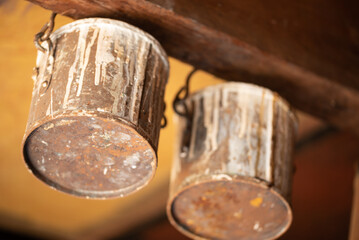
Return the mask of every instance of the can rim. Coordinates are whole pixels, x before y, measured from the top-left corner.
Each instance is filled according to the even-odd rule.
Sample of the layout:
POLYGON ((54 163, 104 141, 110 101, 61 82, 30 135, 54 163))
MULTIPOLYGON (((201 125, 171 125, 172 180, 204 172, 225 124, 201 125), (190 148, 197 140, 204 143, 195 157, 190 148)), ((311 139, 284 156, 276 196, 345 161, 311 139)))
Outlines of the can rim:
POLYGON ((259 94, 265 93, 267 97, 272 95, 282 109, 288 112, 294 126, 295 132, 297 132, 299 120, 295 110, 287 100, 281 96, 276 92, 265 87, 259 86, 254 84, 241 82, 232 82, 228 82, 211 85, 199 90, 195 91, 188 96, 188 102, 200 97, 208 92, 208 93, 217 91, 220 89, 228 89, 233 92, 237 92, 239 93, 244 92, 250 94, 254 96, 259 96, 259 94), (262 92, 257 91, 261 90, 262 92))
POLYGON ((80 27, 89 26, 96 26, 100 28, 105 26, 116 27, 122 30, 122 31, 126 31, 131 32, 132 35, 134 33, 140 36, 145 40, 151 43, 154 48, 165 64, 167 69, 169 66, 168 56, 161 45, 158 40, 148 33, 139 28, 122 21, 106 18, 85 18, 83 19, 77 20, 63 26, 62 26, 52 33, 50 37, 52 41, 56 40, 60 36, 67 33, 72 32, 80 27))
POLYGON ((208 239, 208 238, 198 235, 188 230, 179 223, 178 223, 173 215, 172 207, 177 197, 181 194, 193 187, 198 186, 204 184, 222 181, 235 182, 249 184, 266 189, 280 199, 285 206, 287 210, 288 217, 288 221, 286 225, 279 231, 273 236, 268 239, 276 239, 285 233, 290 227, 293 220, 293 213, 290 205, 287 200, 283 197, 275 187, 269 187, 266 181, 255 178, 243 176, 236 175, 220 174, 212 175, 211 176, 212 179, 207 179, 196 182, 189 184, 184 187, 179 191, 173 194, 169 194, 173 197, 169 197, 166 206, 166 213, 169 220, 172 226, 174 227, 183 234, 188 237, 193 239, 204 240, 208 239))
POLYGON ((32 128, 26 130, 26 132, 22 141, 22 157, 29 172, 31 172, 39 181, 56 190, 70 195, 83 198, 94 199, 107 199, 128 196, 138 191, 147 185, 154 177, 157 169, 158 163, 158 157, 157 152, 153 146, 148 139, 141 130, 136 128, 126 121, 122 119, 105 116, 100 112, 96 113, 92 113, 86 112, 86 115, 74 115, 72 110, 69 112, 61 113, 51 116, 46 117, 32 126, 32 128), (96 191, 76 190, 64 187, 49 179, 38 171, 27 157, 26 148, 27 141, 31 136, 34 131, 39 128, 45 124, 49 123, 54 120, 58 120, 67 117, 87 117, 92 118, 105 119, 111 121, 115 124, 121 124, 121 126, 126 128, 132 132, 137 133, 138 137, 141 138, 148 147, 152 153, 153 157, 151 174, 143 184, 128 192, 123 190, 134 188, 131 186, 127 187, 120 190, 96 191))

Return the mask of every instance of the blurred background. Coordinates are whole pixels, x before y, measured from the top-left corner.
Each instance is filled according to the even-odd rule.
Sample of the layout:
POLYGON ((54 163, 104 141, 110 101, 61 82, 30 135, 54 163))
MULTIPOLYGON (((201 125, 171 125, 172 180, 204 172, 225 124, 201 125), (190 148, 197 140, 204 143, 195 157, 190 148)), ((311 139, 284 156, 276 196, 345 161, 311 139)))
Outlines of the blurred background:
MULTIPOLYGON (((51 12, 24 1, 14 0, 8 1, 0 0, 0 118, 0 239, 173 239, 187 239, 175 230, 168 222, 165 215, 165 205, 167 200, 173 143, 175 138, 172 120, 173 111, 169 106, 165 112, 170 123, 161 132, 159 148, 159 166, 154 180, 142 190, 126 198, 110 200, 88 200, 75 197, 53 190, 38 180, 27 171, 21 155, 21 143, 27 120, 33 84, 31 77, 36 57, 36 52, 33 42, 33 37, 48 20, 51 12)), ((359 158, 358 139, 348 132, 339 131, 308 115, 298 112, 300 123, 294 160, 296 167, 293 190, 292 203, 294 215, 294 221, 290 229, 281 239, 348 239, 355 168, 354 164, 359 158)), ((175 94, 184 83, 186 77, 192 67, 177 60, 170 59, 171 70, 165 98, 170 107, 175 94)), ((193 91, 222 81, 201 71, 193 75, 192 86, 193 91)), ((55 29, 73 20, 58 15, 56 19, 55 29)))

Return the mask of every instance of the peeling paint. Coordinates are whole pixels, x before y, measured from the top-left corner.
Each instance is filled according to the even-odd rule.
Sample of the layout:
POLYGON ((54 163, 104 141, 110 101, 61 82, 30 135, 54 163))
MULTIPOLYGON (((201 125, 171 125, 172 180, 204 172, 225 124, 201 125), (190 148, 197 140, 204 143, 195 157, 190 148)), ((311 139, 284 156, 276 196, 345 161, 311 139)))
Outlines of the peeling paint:
POLYGON ((175 152, 171 174, 170 195, 167 207, 167 213, 172 224, 183 233, 193 239, 201 238, 220 239, 241 239, 244 235, 250 239, 274 239, 281 235, 290 225, 292 220, 292 213, 288 202, 291 186, 293 137, 296 121, 286 102, 269 90, 249 84, 239 83, 227 83, 209 87, 189 96, 186 103, 191 112, 190 133, 187 129, 188 124, 184 118, 178 118, 174 121, 179 121, 177 133, 178 141, 175 147, 175 152), (185 148, 189 149, 188 154, 182 153, 185 148), (190 137, 189 141, 182 140, 190 137))
POLYGON ((158 142, 162 112, 164 91, 168 76, 168 62, 166 54, 155 39, 139 29, 117 20, 95 18, 79 20, 62 27, 50 35, 56 49, 54 55, 50 56, 39 51, 34 76, 34 87, 30 113, 24 143, 24 154, 26 162, 37 177, 59 190, 79 196, 100 198, 124 196, 143 187, 152 178, 157 165, 156 153, 158 142), (43 81, 53 79, 45 91, 40 93, 43 81), (44 162, 40 161, 38 156, 44 156, 44 162), (40 169, 46 173, 38 175, 40 169))

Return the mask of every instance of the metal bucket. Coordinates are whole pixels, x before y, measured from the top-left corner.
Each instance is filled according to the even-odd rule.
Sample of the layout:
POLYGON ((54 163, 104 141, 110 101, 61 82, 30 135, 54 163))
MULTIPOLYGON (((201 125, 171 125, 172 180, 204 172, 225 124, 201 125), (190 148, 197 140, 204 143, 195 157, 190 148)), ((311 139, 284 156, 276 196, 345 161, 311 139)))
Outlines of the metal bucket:
POLYGON ((154 174, 157 166, 157 149, 161 122, 164 106, 164 91, 168 76, 168 63, 167 56, 158 42, 148 34, 126 23, 109 19, 93 18, 76 21, 60 28, 51 35, 54 51, 45 53, 38 51, 37 65, 34 77, 34 88, 28 122, 23 144, 23 155, 29 169, 40 179, 54 188, 74 195, 93 198, 122 197, 140 189, 150 181, 154 174))
POLYGON ((167 206, 167 213, 171 223, 181 232, 194 239, 270 239, 277 238, 287 230, 292 220, 292 213, 289 203, 293 170, 292 163, 292 154, 296 119, 285 100, 269 90, 249 84, 237 83, 228 83, 209 87, 192 95, 187 99, 186 104, 191 114, 189 122, 184 118, 178 118, 178 138, 171 175, 170 194, 167 206))

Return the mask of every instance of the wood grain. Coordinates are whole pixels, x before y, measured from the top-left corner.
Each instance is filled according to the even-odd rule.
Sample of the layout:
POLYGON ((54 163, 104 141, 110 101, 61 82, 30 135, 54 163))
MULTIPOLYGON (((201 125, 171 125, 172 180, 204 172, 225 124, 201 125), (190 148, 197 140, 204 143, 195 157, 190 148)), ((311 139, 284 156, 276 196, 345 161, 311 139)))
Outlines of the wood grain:
POLYGON ((155 36, 162 44, 169 55, 179 59, 227 80, 250 82, 267 87, 278 92, 294 106, 341 128, 349 128, 359 134, 359 95, 357 91, 359 87, 359 67, 359 19, 355 13, 359 3, 352 1, 339 1, 307 0, 298 2, 278 1, 274 2, 225 0, 221 1, 160 0, 140 1, 129 0, 111 1, 68 0, 62 1, 29 0, 32 2, 59 13, 76 19, 97 16, 121 19, 140 27, 155 36))

